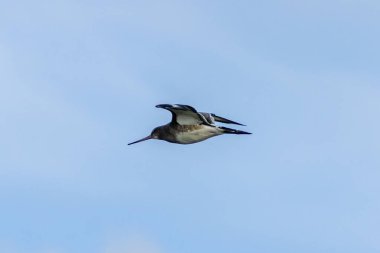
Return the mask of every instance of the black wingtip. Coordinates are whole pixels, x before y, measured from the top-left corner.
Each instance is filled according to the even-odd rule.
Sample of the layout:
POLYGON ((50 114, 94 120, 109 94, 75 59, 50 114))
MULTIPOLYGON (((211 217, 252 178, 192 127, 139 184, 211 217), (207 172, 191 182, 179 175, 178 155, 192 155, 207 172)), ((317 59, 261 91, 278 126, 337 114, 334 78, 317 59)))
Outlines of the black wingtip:
POLYGON ((165 109, 170 108, 173 106, 169 104, 161 104, 154 106, 157 108, 161 108, 165 109))
POLYGON ((189 110, 195 113, 197 113, 197 111, 194 107, 187 105, 179 104, 175 104, 175 105, 180 107, 186 110, 189 110))
POLYGON ((176 104, 160 104, 155 106, 157 107, 156 108, 170 109, 183 110, 187 110, 191 111, 195 113, 197 113, 196 109, 193 107, 188 105, 176 104))

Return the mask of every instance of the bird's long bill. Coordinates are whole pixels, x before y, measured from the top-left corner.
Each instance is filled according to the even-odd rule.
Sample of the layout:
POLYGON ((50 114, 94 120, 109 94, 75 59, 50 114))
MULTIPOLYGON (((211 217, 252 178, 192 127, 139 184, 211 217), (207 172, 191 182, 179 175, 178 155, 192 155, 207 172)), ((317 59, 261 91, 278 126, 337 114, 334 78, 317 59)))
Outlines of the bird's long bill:
POLYGON ((150 135, 146 137, 136 141, 128 144, 129 145, 136 144, 137 143, 151 139, 152 139, 152 136, 150 135))

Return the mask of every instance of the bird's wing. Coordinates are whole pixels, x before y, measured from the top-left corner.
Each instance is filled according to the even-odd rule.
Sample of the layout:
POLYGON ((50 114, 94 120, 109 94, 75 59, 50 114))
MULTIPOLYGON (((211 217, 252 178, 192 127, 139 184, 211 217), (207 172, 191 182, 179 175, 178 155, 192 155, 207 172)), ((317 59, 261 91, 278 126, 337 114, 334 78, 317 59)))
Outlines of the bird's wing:
POLYGON ((161 104, 156 106, 158 108, 162 108, 168 110, 172 113, 172 123, 177 123, 181 125, 201 125, 199 124, 212 125, 205 118, 202 114, 198 113, 193 107, 187 105, 175 104, 161 104))
POLYGON ((246 126, 242 124, 216 115, 212 113, 208 113, 200 112, 209 123, 210 124, 214 124, 216 120, 216 122, 218 122, 230 124, 234 124, 244 126, 246 126))

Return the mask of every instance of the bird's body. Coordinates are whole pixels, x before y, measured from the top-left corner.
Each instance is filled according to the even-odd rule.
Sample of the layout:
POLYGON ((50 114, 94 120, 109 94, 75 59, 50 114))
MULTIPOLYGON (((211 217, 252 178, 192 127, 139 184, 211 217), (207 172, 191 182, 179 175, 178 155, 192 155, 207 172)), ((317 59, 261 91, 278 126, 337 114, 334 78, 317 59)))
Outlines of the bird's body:
POLYGON ((173 104, 162 104, 155 107, 169 110, 172 114, 172 121, 166 125, 160 126, 155 128, 150 135, 142 139, 128 144, 129 145, 150 139, 155 139, 164 140, 172 143, 185 144, 190 144, 202 141, 212 137, 227 133, 232 134, 250 134, 250 133, 238 130, 217 126, 213 123, 216 121, 224 123, 242 125, 242 124, 223 118, 214 114, 197 112, 193 107, 185 105, 173 104))
POLYGON ((159 127, 159 135, 160 139, 165 140, 169 142, 183 144, 190 144, 202 141, 215 136, 223 133, 217 128, 206 125, 185 125, 173 124, 169 123, 169 124, 159 127))

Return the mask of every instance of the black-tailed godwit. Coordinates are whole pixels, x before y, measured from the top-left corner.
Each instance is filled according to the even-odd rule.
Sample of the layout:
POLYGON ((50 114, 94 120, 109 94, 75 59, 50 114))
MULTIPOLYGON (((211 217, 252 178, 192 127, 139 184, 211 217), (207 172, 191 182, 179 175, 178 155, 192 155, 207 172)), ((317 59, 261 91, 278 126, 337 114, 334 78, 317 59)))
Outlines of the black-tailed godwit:
POLYGON ((217 122, 240 125, 245 126, 241 124, 216 115, 212 113, 197 112, 193 107, 187 105, 175 104, 161 104, 156 106, 158 108, 162 108, 168 110, 172 113, 172 121, 165 125, 157 127, 153 130, 149 136, 128 144, 129 145, 151 139, 165 140, 172 143, 185 144, 190 144, 202 141, 212 137, 224 134, 251 134, 251 133, 239 130, 224 127, 213 124, 217 122))

